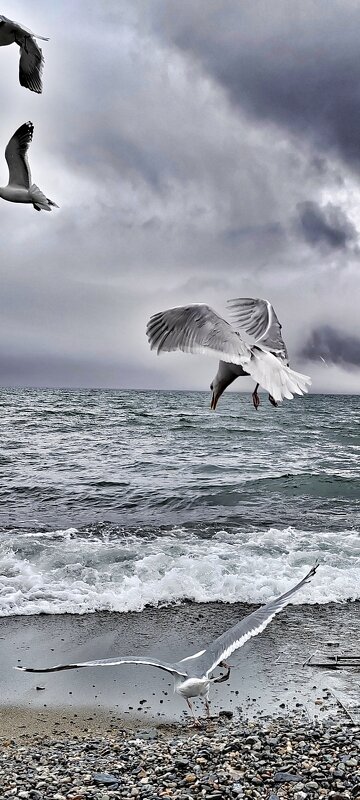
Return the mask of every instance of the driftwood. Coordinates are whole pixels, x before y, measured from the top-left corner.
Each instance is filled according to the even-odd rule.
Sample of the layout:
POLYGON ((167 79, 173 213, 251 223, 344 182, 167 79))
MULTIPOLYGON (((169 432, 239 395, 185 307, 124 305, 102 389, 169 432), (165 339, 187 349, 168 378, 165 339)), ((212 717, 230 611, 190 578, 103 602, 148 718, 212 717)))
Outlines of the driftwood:
POLYGON ((304 662, 303 666, 314 666, 331 669, 335 669, 347 667, 360 668, 360 656, 352 653, 332 654, 328 652, 324 653, 315 652, 304 662))
POLYGON ((353 725, 357 724, 355 719, 352 715, 348 707, 344 705, 344 704, 336 694, 331 690, 329 690, 331 694, 338 704, 341 707, 352 723, 353 725))

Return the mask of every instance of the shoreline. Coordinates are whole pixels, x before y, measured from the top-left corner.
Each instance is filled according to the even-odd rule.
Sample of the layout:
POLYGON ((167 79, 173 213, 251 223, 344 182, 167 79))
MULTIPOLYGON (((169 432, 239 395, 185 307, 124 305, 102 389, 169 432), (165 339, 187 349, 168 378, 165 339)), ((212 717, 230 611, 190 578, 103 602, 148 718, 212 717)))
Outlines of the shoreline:
MULTIPOLYGON (((174 693, 171 676, 153 668, 124 666, 75 670, 45 674, 26 674, 13 669, 15 665, 44 666, 121 655, 147 655, 173 661, 195 652, 253 609, 249 605, 205 604, 190 604, 123 614, 108 612, 80 616, 68 615, 0 618, 0 726, 5 735, 22 736, 25 716, 27 730, 37 732, 55 731, 60 727, 79 732, 87 728, 100 732, 113 724, 132 729, 147 726, 172 726, 184 721, 188 716, 184 700, 174 693)), ((335 671, 303 665, 319 647, 324 650, 329 639, 338 642, 338 653, 356 646, 354 633, 359 627, 359 602, 323 606, 289 606, 273 620, 264 632, 250 641, 232 656, 231 663, 236 663, 227 682, 213 686, 210 694, 211 710, 214 715, 224 712, 236 719, 244 718, 250 720, 300 712, 312 721, 341 711, 341 703, 352 712, 360 703, 360 692, 352 670, 335 671)), ((196 701, 196 714, 203 714, 202 701, 196 701)))

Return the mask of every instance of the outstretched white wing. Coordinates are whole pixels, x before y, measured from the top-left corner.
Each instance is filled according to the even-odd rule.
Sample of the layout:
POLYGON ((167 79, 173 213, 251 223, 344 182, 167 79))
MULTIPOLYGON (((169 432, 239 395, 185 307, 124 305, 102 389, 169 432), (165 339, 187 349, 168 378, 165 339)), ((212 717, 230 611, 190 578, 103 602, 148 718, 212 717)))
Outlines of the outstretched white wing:
POLYGON ((20 126, 9 141, 5 151, 5 156, 9 170, 9 184, 23 187, 28 189, 31 184, 31 174, 27 156, 28 147, 32 140, 34 127, 31 121, 20 126))
POLYGON ((186 671, 181 671, 176 667, 169 663, 151 659, 144 657, 120 657, 118 658, 100 659, 91 661, 67 664, 53 666, 45 668, 15 667, 15 669, 26 672, 39 673, 53 672, 67 670, 84 668, 88 667, 109 666, 115 666, 125 664, 147 665, 161 669, 169 673, 187 677, 186 671))
POLYGON ((285 593, 261 607, 243 619, 221 635, 211 644, 207 648, 194 665, 195 674, 208 677, 221 662, 229 657, 233 652, 241 647, 251 638, 262 632, 276 615, 286 606, 295 593, 299 591, 311 578, 315 573, 319 564, 317 562, 303 579, 292 588, 285 593))
POLYGON ((149 321, 146 330, 151 349, 156 349, 158 354, 178 350, 195 354, 199 353, 217 356, 227 362, 238 364, 244 364, 250 361, 251 353, 249 346, 245 343, 231 325, 206 304, 191 304, 191 305, 175 307, 153 315, 149 321))
POLYGON ((227 304, 230 308, 232 321, 256 339, 254 340, 288 362, 288 357, 287 349, 281 333, 282 327, 272 306, 269 301, 257 298, 236 298, 238 299, 229 300, 227 304))

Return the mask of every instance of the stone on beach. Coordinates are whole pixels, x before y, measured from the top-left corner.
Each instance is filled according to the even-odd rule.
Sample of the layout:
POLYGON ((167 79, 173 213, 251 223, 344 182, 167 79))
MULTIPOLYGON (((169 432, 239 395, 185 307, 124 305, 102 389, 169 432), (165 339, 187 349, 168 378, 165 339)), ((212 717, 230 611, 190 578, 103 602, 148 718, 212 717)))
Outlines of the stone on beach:
POLYGON ((201 800, 226 800, 248 798, 263 800, 282 800, 290 796, 297 800, 314 800, 322 797, 331 800, 349 800, 360 796, 359 726, 337 720, 311 723, 303 717, 291 717, 253 722, 219 722, 197 732, 180 726, 159 726, 156 739, 143 738, 136 729, 111 729, 101 733, 78 731, 77 735, 60 737, 23 734, 16 739, 0 740, 0 786, 1 800, 10 800, 14 797, 29 800, 104 800, 137 798, 141 800, 201 800))

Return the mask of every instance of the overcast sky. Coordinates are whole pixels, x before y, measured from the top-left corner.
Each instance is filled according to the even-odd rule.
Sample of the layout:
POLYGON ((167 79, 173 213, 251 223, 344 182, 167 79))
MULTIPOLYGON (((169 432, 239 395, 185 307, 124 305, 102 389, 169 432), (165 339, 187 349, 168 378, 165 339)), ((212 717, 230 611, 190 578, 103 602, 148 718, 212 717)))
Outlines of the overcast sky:
MULTIPOLYGON (((360 65, 359 52, 360 4, 355 0, 180 0, 2 0, 1 13, 50 38, 42 44, 45 59, 43 95, 37 96, 18 85, 18 47, 0 47, 0 152, 21 123, 32 119, 35 129, 29 157, 34 182, 61 207, 48 214, 1 200, 0 385, 207 388, 216 370, 216 360, 170 353, 159 358, 149 350, 144 328, 150 314, 174 305, 203 300, 224 314, 226 299, 239 296, 268 297, 281 319, 292 366, 313 375, 313 391, 360 392, 360 65)), ((1 157, 0 184, 8 183, 6 161, 1 157)), ((244 378, 233 386, 249 390, 252 383, 244 378)))

